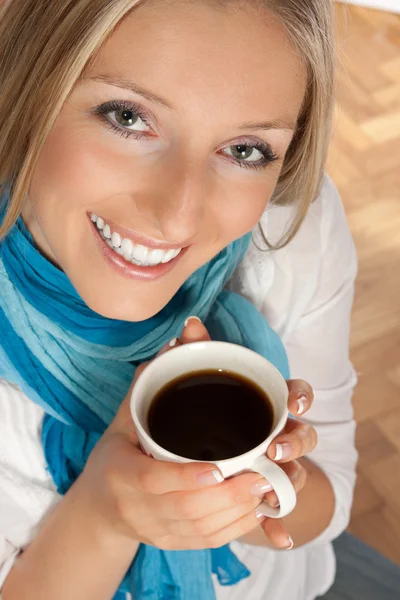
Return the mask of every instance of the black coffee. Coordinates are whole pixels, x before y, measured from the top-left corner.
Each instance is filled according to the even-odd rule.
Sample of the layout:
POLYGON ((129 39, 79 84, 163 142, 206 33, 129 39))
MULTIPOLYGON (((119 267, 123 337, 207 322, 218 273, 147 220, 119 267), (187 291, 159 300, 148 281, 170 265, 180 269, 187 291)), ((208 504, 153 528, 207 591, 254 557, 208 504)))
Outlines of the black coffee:
POLYGON ((273 418, 272 406, 267 396, 257 385, 243 377, 226 371, 208 370, 184 375, 174 380, 161 389, 153 400, 148 413, 148 423, 151 436, 161 446, 171 452, 187 458, 205 461, 227 459, 244 453, 254 448, 268 436, 272 428, 273 418))

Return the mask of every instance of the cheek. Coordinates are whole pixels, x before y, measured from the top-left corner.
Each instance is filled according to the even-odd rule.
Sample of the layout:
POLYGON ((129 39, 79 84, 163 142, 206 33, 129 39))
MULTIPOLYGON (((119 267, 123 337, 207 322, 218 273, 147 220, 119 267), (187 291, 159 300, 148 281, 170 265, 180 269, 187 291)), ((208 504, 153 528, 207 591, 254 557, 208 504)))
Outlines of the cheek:
POLYGON ((89 204, 118 193, 119 189, 124 189, 124 175, 129 171, 123 160, 109 151, 104 144, 99 144, 95 135, 81 126, 78 133, 69 133, 66 127, 61 123, 56 125, 47 140, 39 159, 32 186, 33 192, 38 208, 44 208, 40 204, 53 205, 52 209, 65 213, 74 210, 87 210, 89 204))
POLYGON ((273 177, 273 181, 264 181, 257 183, 249 183, 235 186, 229 196, 229 200, 221 211, 215 216, 220 224, 224 245, 248 233, 259 221, 275 188, 277 177, 273 177))

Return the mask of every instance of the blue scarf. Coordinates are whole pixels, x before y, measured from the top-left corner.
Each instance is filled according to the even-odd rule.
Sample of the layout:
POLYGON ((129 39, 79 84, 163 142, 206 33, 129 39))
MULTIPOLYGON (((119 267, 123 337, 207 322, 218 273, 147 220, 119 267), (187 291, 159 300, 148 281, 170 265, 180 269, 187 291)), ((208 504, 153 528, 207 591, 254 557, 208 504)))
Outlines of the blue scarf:
MULTIPOLYGON (((249 236, 236 241, 190 277, 167 306, 153 318, 137 324, 104 318, 91 310, 79 296, 66 275, 54 266, 38 252, 23 222, 20 218, 10 233, 0 244, 0 377, 17 384, 30 399, 44 409, 46 414, 42 430, 42 442, 48 467, 59 492, 64 495, 82 471, 91 451, 114 416, 130 385, 137 365, 153 357, 162 346, 181 333, 184 321, 189 315, 197 315, 204 321, 213 339, 229 341, 252 349, 271 360, 287 379, 289 373, 286 355, 280 340, 253 306, 241 297, 222 289, 247 249, 249 236)), ((190 551, 164 551, 142 544, 130 569, 114 599, 122 600, 128 590, 136 600, 214 600, 215 595, 210 572, 216 573, 220 585, 232 585, 251 574, 226 545, 218 550, 190 551)))

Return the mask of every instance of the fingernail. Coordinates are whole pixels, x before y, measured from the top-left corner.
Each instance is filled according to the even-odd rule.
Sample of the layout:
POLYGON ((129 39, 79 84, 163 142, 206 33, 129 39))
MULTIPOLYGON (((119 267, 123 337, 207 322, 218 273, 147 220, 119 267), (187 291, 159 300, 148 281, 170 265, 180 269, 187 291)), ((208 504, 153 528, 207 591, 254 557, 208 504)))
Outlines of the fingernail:
POLYGON ((174 338, 168 343, 170 344, 168 344, 170 348, 172 348, 176 346, 178 339, 179 338, 174 338))
POLYGON ((289 545, 285 547, 286 550, 290 550, 294 547, 294 543, 292 538, 289 535, 288 537, 288 543, 289 545))
POLYGON ((256 509, 255 514, 256 518, 260 521, 262 521, 266 519, 266 515, 262 513, 259 509, 256 509))
POLYGON ((292 453, 292 447, 290 443, 284 443, 280 444, 276 444, 276 453, 274 459, 275 461, 284 460, 290 457, 292 453))
POLYGON ((267 480, 263 479, 252 484, 250 491, 251 495, 263 497, 266 493, 272 491, 273 489, 272 485, 271 485, 267 480))
POLYGON ((190 320, 194 320, 199 322, 200 323, 201 323, 201 319, 199 317, 195 316, 191 316, 187 318, 184 324, 184 327, 188 327, 187 326, 190 320))
POLYGON ((298 398, 297 403, 298 410, 297 411, 297 415, 300 415, 305 412, 307 406, 306 406, 308 401, 306 396, 303 394, 298 398))
POLYGON ((216 469, 210 470, 200 474, 197 477, 198 483, 203 487, 215 485, 224 481, 224 478, 220 471, 216 469))

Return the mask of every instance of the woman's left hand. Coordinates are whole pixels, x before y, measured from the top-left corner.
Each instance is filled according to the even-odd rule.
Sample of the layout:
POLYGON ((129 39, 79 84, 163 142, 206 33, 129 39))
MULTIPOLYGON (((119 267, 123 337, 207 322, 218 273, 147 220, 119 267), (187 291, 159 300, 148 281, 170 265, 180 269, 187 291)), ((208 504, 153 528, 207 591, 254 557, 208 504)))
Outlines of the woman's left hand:
MULTIPOLYGON (((306 469, 298 460, 312 451, 317 443, 317 433, 313 427, 301 421, 291 418, 287 423, 283 431, 274 440, 269 447, 267 453, 268 458, 278 463, 291 480, 297 494, 302 490, 306 483, 307 475, 306 469)), ((297 379, 287 381, 289 393, 288 400, 288 411, 294 417, 302 417, 311 407, 314 397, 313 391, 310 385, 304 380, 297 379)), ((261 525, 272 545, 278 548, 288 548, 288 539, 291 539, 281 519, 266 518, 261 521, 261 525)), ((199 320, 191 319, 189 328, 185 326, 181 338, 186 343, 193 341, 210 340, 207 330, 199 320)), ((273 507, 278 506, 278 500, 274 490, 266 493, 264 499, 273 507)), ((261 490, 266 481, 261 478, 260 484, 261 490)), ((176 340, 176 345, 180 344, 182 340, 176 340)))
MULTIPOLYGON (((274 440, 269 447, 267 453, 268 458, 279 464, 289 477, 295 489, 297 494, 302 490, 306 483, 307 475, 306 468, 297 460, 310 453, 317 445, 317 433, 313 427, 301 421, 291 418, 287 423, 283 431, 274 440)), ((293 417, 302 416, 310 409, 314 396, 311 386, 304 380, 297 379, 287 381, 289 393, 288 402, 288 410, 293 417)), ((287 547, 288 533, 282 521, 283 520, 266 518, 261 524, 267 536, 277 548, 287 547)), ((278 506, 278 499, 274 491, 266 493, 265 500, 273 507, 278 506)))

